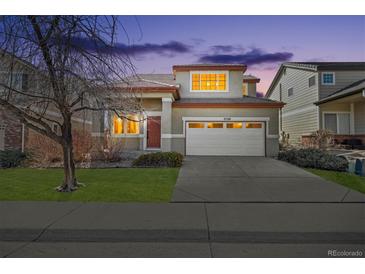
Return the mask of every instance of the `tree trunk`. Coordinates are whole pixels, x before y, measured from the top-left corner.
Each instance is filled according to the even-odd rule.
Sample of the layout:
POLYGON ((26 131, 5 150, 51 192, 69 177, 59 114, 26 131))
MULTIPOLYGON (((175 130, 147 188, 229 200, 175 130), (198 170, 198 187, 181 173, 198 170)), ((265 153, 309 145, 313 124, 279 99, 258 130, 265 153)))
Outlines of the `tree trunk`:
POLYGON ((75 166, 73 154, 73 146, 72 137, 71 120, 65 122, 63 126, 62 131, 64 141, 62 144, 63 152, 64 176, 64 180, 62 184, 58 188, 57 186, 57 191, 64 192, 71 192, 77 189, 79 185, 76 178, 75 170, 75 166))
POLYGON ((76 178, 75 170, 75 166, 73 156, 73 149, 72 144, 65 144, 63 145, 64 171, 64 180, 62 184, 57 189, 58 191, 65 192, 70 192, 76 190, 78 186, 76 178))

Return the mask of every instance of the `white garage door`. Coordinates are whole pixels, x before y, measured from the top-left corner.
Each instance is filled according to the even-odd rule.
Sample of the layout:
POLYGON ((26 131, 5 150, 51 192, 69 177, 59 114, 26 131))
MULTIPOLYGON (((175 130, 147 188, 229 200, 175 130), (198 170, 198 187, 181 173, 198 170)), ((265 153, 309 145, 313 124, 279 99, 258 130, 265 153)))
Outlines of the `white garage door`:
POLYGON ((186 155, 210 155, 255 156, 265 156, 265 128, 263 122, 247 122, 243 121, 237 122, 192 122, 187 122, 186 127, 186 155))

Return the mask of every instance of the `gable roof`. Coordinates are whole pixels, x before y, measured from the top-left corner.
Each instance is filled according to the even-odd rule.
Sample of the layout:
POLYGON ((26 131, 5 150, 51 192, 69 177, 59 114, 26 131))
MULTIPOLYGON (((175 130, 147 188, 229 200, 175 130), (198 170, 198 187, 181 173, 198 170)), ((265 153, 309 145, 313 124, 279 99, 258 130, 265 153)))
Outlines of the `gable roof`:
POLYGON ((345 87, 326 97, 322 99, 315 103, 317 105, 318 105, 331 101, 335 100, 352 95, 362 91, 364 88, 365 90, 365 77, 364 79, 357 81, 345 87))
POLYGON ((281 65, 269 87, 266 93, 265 97, 269 97, 271 94, 284 69, 287 68, 291 68, 316 72, 326 70, 363 70, 365 71, 365 62, 286 62, 281 65))

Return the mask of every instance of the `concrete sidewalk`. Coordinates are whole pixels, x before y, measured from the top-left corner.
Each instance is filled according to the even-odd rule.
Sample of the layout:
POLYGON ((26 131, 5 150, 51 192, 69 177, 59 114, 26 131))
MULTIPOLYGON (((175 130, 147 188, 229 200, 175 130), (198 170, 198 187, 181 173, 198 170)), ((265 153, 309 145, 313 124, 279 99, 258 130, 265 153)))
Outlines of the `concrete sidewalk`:
POLYGON ((109 242, 139 241, 184 242, 212 242, 273 243, 365 243, 365 205, 361 203, 314 203, 260 203, 230 204, 224 203, 218 204, 190 203, 140 203, 136 204, 122 203, 79 203, 57 202, 0 202, 0 241, 35 241, 39 242, 66 241, 88 242, 92 241, 109 242))

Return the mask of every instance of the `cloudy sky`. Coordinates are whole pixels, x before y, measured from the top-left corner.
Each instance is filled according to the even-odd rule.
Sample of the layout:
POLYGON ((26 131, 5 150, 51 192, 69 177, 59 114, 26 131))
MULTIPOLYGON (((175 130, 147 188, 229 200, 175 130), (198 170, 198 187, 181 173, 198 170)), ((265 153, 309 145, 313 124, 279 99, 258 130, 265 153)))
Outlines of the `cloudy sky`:
POLYGON ((138 73, 171 73, 171 67, 175 64, 204 63, 245 63, 248 67, 247 72, 262 79, 257 89, 265 94, 280 64, 286 61, 365 61, 365 16, 135 16, 122 16, 121 20, 125 29, 120 31, 120 50, 129 53, 137 68, 138 73))

